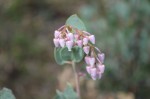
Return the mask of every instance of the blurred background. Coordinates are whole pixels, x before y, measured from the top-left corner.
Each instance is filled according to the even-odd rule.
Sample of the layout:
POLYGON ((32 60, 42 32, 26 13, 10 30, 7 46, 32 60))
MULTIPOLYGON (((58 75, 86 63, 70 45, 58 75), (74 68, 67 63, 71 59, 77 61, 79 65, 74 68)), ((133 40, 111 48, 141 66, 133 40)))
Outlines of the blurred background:
MULTIPOLYGON (((80 85, 81 87, 82 99, 150 99, 150 29, 150 0, 0 0, 0 88, 5 87, 11 88, 17 99, 52 99, 55 94, 55 90, 58 89, 62 90, 66 87, 66 82, 70 82, 74 85, 72 70, 70 66, 61 66, 57 65, 54 59, 53 52, 54 47, 53 42, 53 34, 56 29, 65 24, 65 20, 71 15, 76 13, 82 19, 86 26, 88 31, 96 36, 97 45, 106 55, 105 66, 106 64, 106 70, 101 80, 94 81, 87 77, 81 79, 80 85)), ((79 64, 78 69, 81 64, 79 64)))

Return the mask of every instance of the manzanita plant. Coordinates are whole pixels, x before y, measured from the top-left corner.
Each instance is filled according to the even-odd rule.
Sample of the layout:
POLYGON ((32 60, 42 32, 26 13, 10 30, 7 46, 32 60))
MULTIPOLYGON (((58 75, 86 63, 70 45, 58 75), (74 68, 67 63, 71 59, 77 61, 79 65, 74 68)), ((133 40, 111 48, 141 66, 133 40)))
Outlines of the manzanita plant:
POLYGON ((85 25, 84 24, 79 17, 76 14, 71 16, 67 19, 66 24, 61 27, 54 32, 54 37, 53 41, 55 46, 54 52, 54 56, 56 61, 59 65, 62 65, 66 63, 72 64, 75 76, 76 82, 76 90, 78 94, 79 99, 80 97, 79 78, 79 74, 76 70, 76 63, 80 62, 83 60, 85 61, 86 65, 86 70, 93 80, 100 79, 102 75, 104 72, 105 67, 104 64, 103 65, 105 55, 95 46, 96 41, 94 35, 86 31, 85 25))

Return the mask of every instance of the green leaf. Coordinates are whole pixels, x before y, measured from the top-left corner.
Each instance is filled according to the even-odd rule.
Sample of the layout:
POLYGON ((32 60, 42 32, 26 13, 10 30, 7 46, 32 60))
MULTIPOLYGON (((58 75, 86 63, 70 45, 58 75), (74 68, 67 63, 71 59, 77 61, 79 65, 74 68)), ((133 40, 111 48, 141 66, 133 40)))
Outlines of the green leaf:
POLYGON ((79 62, 83 59, 84 55, 83 49, 81 47, 75 46, 76 47, 72 48, 72 60, 76 62, 79 62))
POLYGON ((63 93, 58 90, 56 90, 57 95, 53 98, 55 99, 66 99, 63 93))
POLYGON ((64 91, 65 98, 66 96, 67 98, 68 99, 77 99, 78 97, 77 93, 75 92, 71 85, 71 83, 70 85, 68 82, 67 87, 64 91))
POLYGON ((6 88, 2 88, 4 89, 0 90, 0 99, 16 99, 11 90, 6 88))
POLYGON ((61 48, 55 48, 54 51, 54 57, 57 64, 62 65, 65 63, 62 58, 61 55, 60 50, 61 52, 61 48))
POLYGON ((72 51, 68 51, 68 48, 67 47, 61 48, 55 48, 54 51, 54 56, 56 61, 59 65, 63 65, 66 61, 70 61, 79 62, 83 59, 84 54, 83 49, 77 46, 76 46, 72 48, 72 51))
POLYGON ((66 24, 67 25, 69 25, 80 30, 82 30, 86 31, 86 28, 84 24, 80 18, 75 14, 71 16, 67 19, 66 24))
POLYGON ((56 92, 56 97, 55 95, 54 99, 78 99, 78 95, 77 94, 74 90, 70 84, 67 84, 67 86, 65 90, 63 91, 65 92, 60 92, 58 89, 56 92))
POLYGON ((72 51, 68 51, 68 49, 69 48, 65 47, 60 50, 61 56, 61 57, 63 60, 64 61, 71 61, 71 59, 72 51))

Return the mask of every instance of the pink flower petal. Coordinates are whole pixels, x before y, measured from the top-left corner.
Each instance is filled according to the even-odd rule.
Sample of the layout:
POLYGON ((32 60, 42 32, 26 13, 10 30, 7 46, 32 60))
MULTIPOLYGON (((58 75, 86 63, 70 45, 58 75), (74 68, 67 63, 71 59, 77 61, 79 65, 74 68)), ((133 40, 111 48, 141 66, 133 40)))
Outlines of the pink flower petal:
POLYGON ((95 44, 95 36, 94 35, 90 35, 89 38, 90 41, 94 44, 95 44))
POLYGON ((94 66, 95 62, 95 58, 94 57, 90 57, 92 58, 89 58, 89 62, 91 66, 94 66))
POLYGON ((100 72, 100 73, 104 73, 105 67, 104 65, 98 64, 97 66, 100 72))
POLYGON ((65 40, 63 39, 59 39, 59 43, 61 47, 64 47, 65 45, 65 40))
POLYGON ((84 46, 86 47, 83 47, 84 52, 87 54, 89 54, 90 48, 89 46, 84 46))
POLYGON ((104 62, 105 54, 103 53, 99 54, 98 55, 98 59, 103 63, 104 62))
POLYGON ((97 72, 96 68, 92 68, 91 71, 91 76, 93 80, 96 80, 97 76, 97 72))
POLYGON ((87 45, 88 43, 88 38, 83 38, 83 45, 87 45))
POLYGON ((71 50, 73 46, 73 41, 68 41, 67 40, 66 45, 68 49, 68 51, 72 51, 71 50))
POLYGON ((55 47, 59 47, 59 39, 53 39, 53 40, 55 47))
POLYGON ((84 57, 86 64, 88 64, 89 66, 90 62, 89 64, 89 59, 90 57, 89 56, 85 56, 85 59, 84 57))
POLYGON ((74 39, 73 33, 68 33, 67 36, 68 39, 73 41, 74 39))
POLYGON ((60 32, 56 30, 54 33, 55 38, 58 38, 60 34, 60 32))
POLYGON ((86 66, 86 69, 89 74, 91 74, 91 67, 90 66, 86 66))
POLYGON ((82 40, 78 40, 77 43, 78 46, 81 47, 83 46, 83 44, 82 40))

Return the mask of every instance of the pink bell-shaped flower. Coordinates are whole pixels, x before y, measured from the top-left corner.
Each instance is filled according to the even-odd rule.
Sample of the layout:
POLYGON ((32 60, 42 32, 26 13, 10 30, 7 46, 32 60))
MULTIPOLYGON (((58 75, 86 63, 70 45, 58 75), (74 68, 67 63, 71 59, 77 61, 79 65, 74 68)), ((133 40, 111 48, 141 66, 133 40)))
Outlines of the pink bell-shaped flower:
POLYGON ((101 62, 102 64, 104 62, 105 54, 103 53, 99 54, 98 53, 98 58, 101 62))
POLYGON ((97 69, 95 68, 93 68, 90 70, 92 79, 95 80, 97 79, 97 69))
POLYGON ((83 47, 84 52, 87 54, 89 54, 90 48, 89 46, 84 46, 86 47, 83 47))
POLYGON ((91 35, 90 34, 89 39, 92 43, 93 44, 95 44, 95 36, 93 35, 91 35))
POLYGON ((59 47, 59 39, 55 39, 55 37, 53 40, 55 47, 59 47))
POLYGON ((86 66, 86 69, 89 74, 91 74, 91 66, 86 66))
POLYGON ((100 73, 104 73, 105 67, 104 65, 98 64, 97 66, 98 68, 100 73))
POLYGON ((89 58, 89 62, 91 66, 94 66, 95 62, 95 58, 94 57, 90 57, 92 58, 89 58))
POLYGON ((83 44, 82 40, 78 40, 77 43, 78 46, 81 47, 83 46, 83 44))
POLYGON ((73 33, 68 33, 67 36, 68 39, 73 41, 74 37, 73 33))
POLYGON ((59 39, 59 43, 61 47, 64 47, 65 45, 65 40, 63 39, 59 39))
POLYGON ((66 45, 68 49, 68 51, 72 51, 71 50, 73 46, 73 41, 68 41, 67 40, 66 45))
POLYGON ((86 64, 90 65, 89 60, 90 57, 89 56, 85 56, 85 59, 84 57, 86 64))
POLYGON ((54 35, 56 39, 57 38, 58 38, 60 34, 60 32, 56 30, 55 31, 54 35))
POLYGON ((83 45, 87 45, 88 43, 88 38, 83 38, 83 45))

